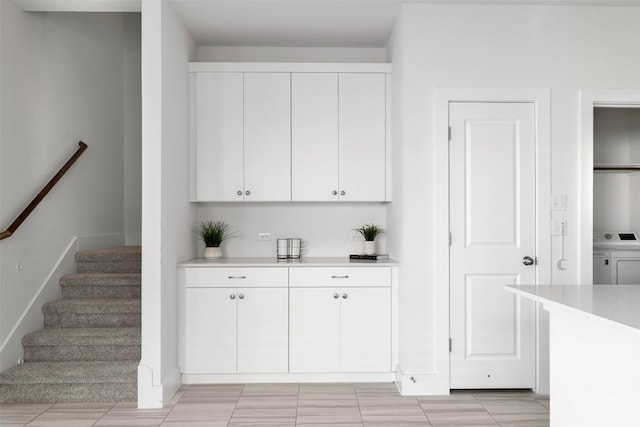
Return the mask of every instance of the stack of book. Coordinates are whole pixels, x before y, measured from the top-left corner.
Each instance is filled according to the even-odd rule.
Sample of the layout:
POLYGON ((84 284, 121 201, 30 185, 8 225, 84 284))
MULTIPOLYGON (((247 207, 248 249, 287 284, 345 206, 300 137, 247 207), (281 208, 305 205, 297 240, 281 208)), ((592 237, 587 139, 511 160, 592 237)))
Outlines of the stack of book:
POLYGON ((389 255, 387 254, 368 255, 360 254, 351 254, 349 257, 351 262, 367 262, 388 261, 389 259, 389 255))

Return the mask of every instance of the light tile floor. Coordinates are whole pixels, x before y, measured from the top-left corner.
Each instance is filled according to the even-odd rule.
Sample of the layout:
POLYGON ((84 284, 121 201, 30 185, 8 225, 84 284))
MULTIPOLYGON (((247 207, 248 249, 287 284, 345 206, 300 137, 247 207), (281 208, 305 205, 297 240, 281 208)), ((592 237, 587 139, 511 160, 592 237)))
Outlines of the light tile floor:
POLYGON ((98 404, 58 404, 0 405, 0 427, 28 426, 37 427, 82 427, 86 426, 119 427, 127 426, 224 427, 274 426, 331 427, 473 426, 549 426, 549 398, 524 391, 474 391, 454 392, 449 396, 428 396, 410 397, 400 396, 393 383, 377 384, 258 384, 236 385, 199 385, 183 386, 164 409, 139 410, 134 403, 98 404))

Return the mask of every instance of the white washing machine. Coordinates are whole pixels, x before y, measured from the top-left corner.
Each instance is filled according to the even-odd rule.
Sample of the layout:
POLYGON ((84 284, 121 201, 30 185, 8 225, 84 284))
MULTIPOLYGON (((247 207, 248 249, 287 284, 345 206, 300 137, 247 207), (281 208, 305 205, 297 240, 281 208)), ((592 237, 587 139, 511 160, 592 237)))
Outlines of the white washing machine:
POLYGON ((594 232, 593 245, 593 284, 636 284, 640 285, 640 239, 637 233, 631 232, 594 232))

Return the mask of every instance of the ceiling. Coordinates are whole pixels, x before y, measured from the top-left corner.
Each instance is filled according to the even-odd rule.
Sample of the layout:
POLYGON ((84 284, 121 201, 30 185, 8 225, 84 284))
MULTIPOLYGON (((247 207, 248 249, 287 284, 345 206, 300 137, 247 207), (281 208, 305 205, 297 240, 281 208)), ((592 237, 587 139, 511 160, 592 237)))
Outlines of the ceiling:
POLYGON ((621 6, 640 5, 640 0, 408 0, 224 0, 170 0, 184 21, 199 45, 208 46, 263 46, 312 47, 382 47, 386 46, 403 3, 462 4, 503 4, 592 5, 621 6))
MULTIPOLYGON (((169 0, 182 18, 199 46, 260 46, 283 47, 382 47, 386 46, 403 3, 448 4, 578 5, 627 6, 640 6, 640 0, 169 0)), ((141 0, 12 0, 25 10, 40 11, 133 11, 140 10, 141 0)))

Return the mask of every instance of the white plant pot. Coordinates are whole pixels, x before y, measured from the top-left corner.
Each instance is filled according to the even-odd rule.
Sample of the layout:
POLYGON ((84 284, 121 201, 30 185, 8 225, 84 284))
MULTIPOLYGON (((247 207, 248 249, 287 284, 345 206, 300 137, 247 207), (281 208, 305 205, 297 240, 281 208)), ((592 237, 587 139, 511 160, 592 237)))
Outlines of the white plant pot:
POLYGON ((203 255, 204 258, 209 260, 213 259, 217 259, 222 257, 222 252, 220 247, 205 247, 203 255))
POLYGON ((374 241, 364 241, 363 244, 363 251, 365 255, 375 255, 376 253, 376 242, 374 241))

